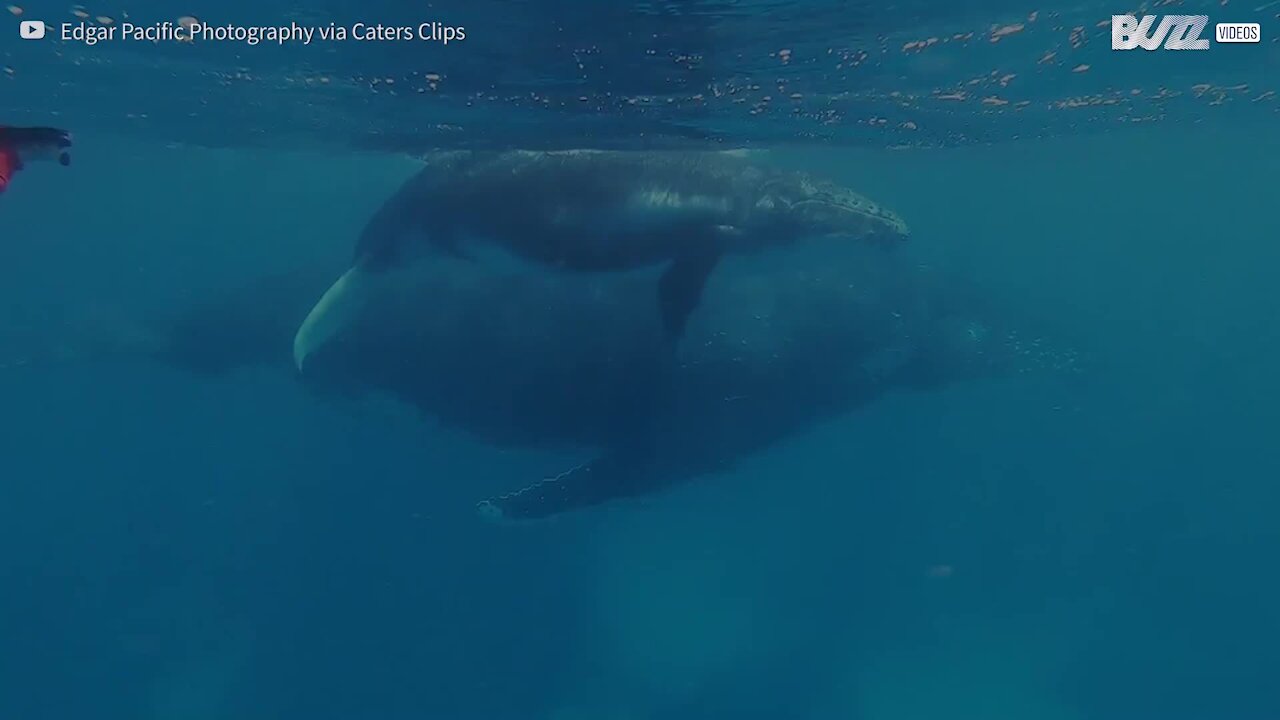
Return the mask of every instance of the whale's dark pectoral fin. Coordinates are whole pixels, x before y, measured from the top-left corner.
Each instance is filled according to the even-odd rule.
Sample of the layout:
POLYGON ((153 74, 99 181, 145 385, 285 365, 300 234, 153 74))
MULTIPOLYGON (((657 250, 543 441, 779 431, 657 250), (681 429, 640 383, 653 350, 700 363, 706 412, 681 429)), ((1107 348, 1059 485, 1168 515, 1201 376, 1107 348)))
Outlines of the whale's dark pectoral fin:
POLYGON ((707 249, 682 255, 673 261, 660 278, 658 294, 659 307, 665 333, 669 338, 678 339, 683 335, 689 316, 699 303, 708 278, 722 255, 718 249, 707 249))
POLYGON ((551 478, 544 479, 517 491, 478 502, 477 510, 483 518, 496 521, 527 521, 543 519, 574 510, 583 509, 619 499, 638 496, 660 489, 664 484, 659 476, 653 472, 647 455, 630 452, 615 452, 606 454, 551 478))

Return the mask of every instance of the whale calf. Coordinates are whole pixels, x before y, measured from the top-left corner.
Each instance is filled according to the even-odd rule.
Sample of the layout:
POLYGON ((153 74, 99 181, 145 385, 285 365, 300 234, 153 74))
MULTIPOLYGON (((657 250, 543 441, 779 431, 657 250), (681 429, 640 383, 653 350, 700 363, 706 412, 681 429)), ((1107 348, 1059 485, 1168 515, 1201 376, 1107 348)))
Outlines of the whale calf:
POLYGON ((513 151, 509 152, 451 152, 432 157, 371 219, 358 241, 352 265, 320 299, 295 334, 294 361, 301 370, 310 354, 342 330, 374 286, 394 271, 434 256, 485 259, 496 253, 539 266, 582 272, 623 271, 656 266, 664 267, 657 284, 658 308, 665 335, 675 341, 683 335, 690 313, 698 306, 706 281, 723 256, 788 245, 805 238, 829 235, 890 244, 908 237, 907 225, 894 212, 848 188, 798 172, 771 168, 735 152, 562 151, 558 152, 513 151))

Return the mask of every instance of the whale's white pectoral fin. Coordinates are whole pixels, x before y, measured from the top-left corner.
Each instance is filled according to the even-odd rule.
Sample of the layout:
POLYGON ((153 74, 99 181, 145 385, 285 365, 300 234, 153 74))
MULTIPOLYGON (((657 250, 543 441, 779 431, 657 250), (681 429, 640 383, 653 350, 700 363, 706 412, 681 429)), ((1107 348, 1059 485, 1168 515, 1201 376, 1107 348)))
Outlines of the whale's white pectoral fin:
POLYGON ((352 267, 337 280, 324 294, 305 318, 295 335, 293 346, 293 355, 296 367, 301 371, 308 356, 336 337, 347 327, 355 321, 365 302, 370 273, 358 267, 352 267))

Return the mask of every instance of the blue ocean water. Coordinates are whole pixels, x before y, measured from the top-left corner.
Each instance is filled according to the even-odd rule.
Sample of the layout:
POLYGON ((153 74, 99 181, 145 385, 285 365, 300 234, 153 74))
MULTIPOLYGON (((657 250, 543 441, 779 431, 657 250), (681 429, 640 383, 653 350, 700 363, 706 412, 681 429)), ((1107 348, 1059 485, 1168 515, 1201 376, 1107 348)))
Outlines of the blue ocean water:
MULTIPOLYGON (((1260 21, 1264 43, 1193 53, 1112 53, 1097 22, 1132 8, 1023 6, 1003 1, 942 6, 823 3, 485 3, 449 6, 218 7, 219 22, 416 22, 433 17, 468 26, 468 41, 444 48, 388 44, 291 47, 81 45, 0 39, 0 124, 60 124, 76 132, 72 168, 32 164, 0 199, 0 252, 8 279, 0 293, 0 717, 139 719, 508 718, 1084 719, 1280 718, 1276 507, 1280 506, 1277 250, 1271 200, 1280 166, 1274 98, 1276 7, 1219 3, 1164 3, 1149 12, 1209 12, 1213 21, 1260 21), (247 279, 312 263, 340 270, 363 223, 419 165, 413 155, 429 148, 585 147, 767 147, 773 162, 841 180, 895 209, 913 226, 906 261, 956 273, 1031 345, 1082 358, 1079 363, 957 383, 943 390, 900 390, 680 488, 523 527, 494 526, 475 517, 474 502, 567 467, 582 457, 560 447, 500 447, 377 395, 320 396, 272 367, 204 377, 117 350, 154 332, 152 320, 247 279), (906 50, 909 42, 977 35, 906 50)), ((214 16, 215 9, 140 6, 133 17, 214 16)), ((77 21, 66 7, 24 5, 22 17, 77 21)))

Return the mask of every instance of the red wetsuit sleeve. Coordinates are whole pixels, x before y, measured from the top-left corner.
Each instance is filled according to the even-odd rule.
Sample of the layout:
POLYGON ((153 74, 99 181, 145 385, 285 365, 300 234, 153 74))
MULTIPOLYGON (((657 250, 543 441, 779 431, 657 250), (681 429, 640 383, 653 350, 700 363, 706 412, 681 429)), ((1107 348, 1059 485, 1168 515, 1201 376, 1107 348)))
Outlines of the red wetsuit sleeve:
POLYGON ((20 166, 16 152, 10 148, 4 147, 0 147, 0 194, 6 190, 11 178, 20 166))

